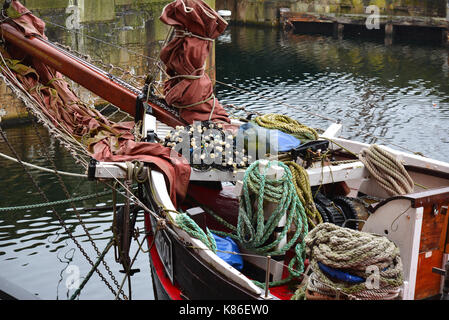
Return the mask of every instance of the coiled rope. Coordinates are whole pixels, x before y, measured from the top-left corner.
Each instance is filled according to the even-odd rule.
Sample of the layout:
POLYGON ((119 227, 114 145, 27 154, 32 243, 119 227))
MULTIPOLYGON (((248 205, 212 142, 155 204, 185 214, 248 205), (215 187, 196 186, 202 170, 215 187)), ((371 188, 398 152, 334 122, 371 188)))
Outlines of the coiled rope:
POLYGON ((313 272, 307 283, 307 287, 303 286, 295 294, 294 298, 304 298, 304 290, 306 297, 311 298, 315 295, 334 298, 340 294, 357 299, 376 300, 394 299, 398 296, 400 287, 403 283, 402 264, 398 247, 385 237, 340 227, 329 223, 322 223, 315 228, 305 237, 306 254, 310 261, 310 266, 313 272), (331 268, 343 271, 366 280, 361 283, 352 283, 333 279, 319 268, 319 263, 331 268))
POLYGON ((292 175, 293 182, 295 186, 297 194, 304 207, 307 217, 309 224, 310 229, 314 228, 318 224, 322 223, 323 221, 322 217, 318 211, 316 207, 314 202, 309 179, 306 169, 305 169, 294 161, 288 161, 284 163, 290 168, 292 175))
POLYGON ((363 149, 359 155, 359 158, 373 177, 384 190, 387 191, 390 196, 401 195, 407 194, 413 192, 414 186, 414 182, 404 167, 404 165, 392 154, 376 145, 372 145, 368 148, 363 149))
POLYGON ((175 221, 178 227, 185 231, 191 236, 203 242, 209 249, 215 253, 217 252, 217 247, 216 242, 212 234, 208 228, 206 228, 206 232, 203 231, 194 220, 190 218, 187 214, 183 213, 177 213, 175 221))
POLYGON ((301 140, 318 140, 318 133, 314 129, 309 127, 302 124, 296 120, 289 117, 285 115, 275 114, 264 114, 266 115, 259 116, 255 118, 255 121, 259 126, 271 129, 277 129, 281 131, 286 133, 291 134, 301 140))
MULTIPOLYGON (((246 171, 243 180, 243 194, 240 203, 236 238, 243 247, 255 253, 266 256, 284 255, 294 244, 295 256, 289 263, 290 276, 280 281, 270 283, 271 287, 290 281, 292 277, 299 276, 304 270, 304 239, 308 231, 307 217, 303 206, 297 194, 290 169, 281 162, 269 161, 262 174, 259 170, 259 161, 255 161, 246 171), (284 175, 279 179, 270 179, 266 177, 268 169, 274 164, 284 168, 284 175), (286 222, 277 238, 270 243, 266 243, 281 220, 286 214, 286 222), (266 222, 264 212, 264 204, 267 202, 278 204, 266 222), (297 229, 286 244, 279 248, 277 247, 293 226, 297 229)), ((254 282, 263 288, 262 283, 254 282)))

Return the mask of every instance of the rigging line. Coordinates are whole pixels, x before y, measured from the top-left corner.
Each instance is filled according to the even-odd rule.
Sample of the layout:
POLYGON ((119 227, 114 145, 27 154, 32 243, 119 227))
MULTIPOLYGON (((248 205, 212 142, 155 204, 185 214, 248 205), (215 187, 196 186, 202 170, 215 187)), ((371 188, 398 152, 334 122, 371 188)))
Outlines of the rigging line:
POLYGON ((21 163, 31 168, 37 169, 41 171, 52 173, 58 173, 58 174, 72 177, 87 178, 87 174, 80 174, 67 172, 56 170, 54 170, 39 166, 16 159, 0 152, 0 157, 2 157, 6 159, 17 163, 21 163))
POLYGON ((139 206, 140 207, 145 211, 150 213, 153 217, 159 221, 161 218, 155 213, 142 203, 139 199, 134 196, 131 197, 127 195, 126 191, 127 191, 131 194, 133 194, 131 190, 125 185, 123 184, 115 177, 113 175, 107 168, 104 168, 110 175, 114 177, 113 179, 115 179, 125 190, 123 191, 116 188, 112 185, 108 184, 108 182, 103 180, 100 180, 100 182, 104 183, 104 184, 118 193, 124 197, 129 200, 134 204, 139 206))
MULTIPOLYGON (((78 148, 81 147, 81 150, 77 150, 82 152, 81 153, 85 152, 85 155, 90 156, 85 150, 85 146, 83 146, 63 125, 59 125, 59 128, 55 126, 54 123, 60 123, 49 114, 48 116, 43 114, 41 110, 38 110, 38 114, 39 114, 42 120, 46 119, 47 121, 52 120, 53 124, 48 124, 55 130, 66 140, 66 142, 73 145, 73 143, 79 145, 78 148), (65 134, 61 132, 65 130, 65 134), (59 129, 62 128, 62 131, 59 129)), ((10 81, 14 82, 17 88, 31 101, 27 101, 32 104, 34 103, 39 106, 39 102, 30 94, 14 76, 10 81)), ((7 71, 7 73, 14 74, 7 65, 2 54, 0 52, 0 56, 4 63, 7 71)), ((5 69, 2 67, 3 71, 5 69)), ((36 112, 37 110, 33 110, 36 112)))
POLYGON ((101 43, 118 48, 118 49, 122 49, 128 52, 142 57, 149 60, 156 62, 157 60, 156 58, 150 57, 145 55, 129 49, 125 47, 111 43, 108 42, 89 35, 76 30, 70 30, 64 26, 58 24, 48 20, 40 18, 44 21, 44 22, 53 25, 62 29, 68 32, 73 32, 78 34, 82 36, 101 43))
MULTIPOLYGON (((145 243, 145 239, 147 239, 147 235, 145 233, 144 238, 140 243, 137 238, 136 240, 139 245, 139 246, 129 266, 125 269, 128 269, 124 271, 128 272, 127 273, 124 277, 121 284, 119 289, 122 290, 123 287, 125 283, 126 279, 128 279, 129 286, 130 286, 131 280, 129 272, 134 264, 137 258, 137 257, 141 250, 144 243, 145 243)), ((118 298, 118 295, 116 295, 115 300, 119 299, 118 298)), ((130 300, 131 298, 131 293, 130 295, 130 300)))
MULTIPOLYGON (((34 186, 38 191, 43 199, 47 202, 50 202, 44 191, 39 187, 39 185, 26 167, 21 161, 19 156, 16 151, 10 143, 5 134, 0 124, 0 135, 4 140, 8 147, 14 154, 19 161, 23 169, 28 176, 32 182, 34 186)), ((69 236, 89 263, 93 266, 94 264, 81 245, 66 224, 59 213, 58 213, 54 207, 52 207, 52 213, 54 213, 60 224, 65 231, 69 236)), ((96 269, 97 274, 99 275, 102 280, 114 295, 117 293, 115 291, 100 271, 96 269)))
MULTIPOLYGON (((46 154, 47 161, 49 161, 52 165, 60 185, 61 186, 75 213, 78 220, 84 231, 84 232, 98 256, 102 256, 98 248, 80 214, 73 201, 71 201, 71 196, 66 185, 63 180, 61 176, 56 171, 56 165, 54 161, 50 156, 48 152, 46 154)), ((118 282, 109 267, 105 260, 101 261, 107 272, 116 286, 118 287, 118 282)), ((33 119, 32 124, 41 145, 45 150, 45 145, 43 139, 39 134, 36 122, 33 119)), ((124 292, 119 290, 118 294, 122 293, 125 298, 124 292)))
POLYGON ((55 49, 77 61, 87 67, 109 79, 131 91, 137 94, 139 90, 127 82, 118 77, 113 75, 98 67, 94 64, 82 58, 77 56, 71 52, 61 47, 50 41, 39 36, 35 36, 40 39, 47 44, 55 49))

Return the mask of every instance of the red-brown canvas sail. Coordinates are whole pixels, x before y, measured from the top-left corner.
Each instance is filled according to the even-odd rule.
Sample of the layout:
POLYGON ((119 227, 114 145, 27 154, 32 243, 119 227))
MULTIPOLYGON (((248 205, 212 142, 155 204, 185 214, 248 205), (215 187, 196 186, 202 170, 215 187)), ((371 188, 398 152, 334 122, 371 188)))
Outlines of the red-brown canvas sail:
POLYGON ((160 18, 162 22, 175 28, 174 37, 161 51, 160 57, 166 66, 166 72, 171 78, 164 83, 165 99, 169 105, 179 108, 181 117, 188 122, 208 120, 230 122, 227 113, 213 94, 213 85, 205 70, 205 62, 209 54, 213 41, 227 28, 227 22, 223 19, 203 1, 191 0, 176 0, 165 7, 160 18))

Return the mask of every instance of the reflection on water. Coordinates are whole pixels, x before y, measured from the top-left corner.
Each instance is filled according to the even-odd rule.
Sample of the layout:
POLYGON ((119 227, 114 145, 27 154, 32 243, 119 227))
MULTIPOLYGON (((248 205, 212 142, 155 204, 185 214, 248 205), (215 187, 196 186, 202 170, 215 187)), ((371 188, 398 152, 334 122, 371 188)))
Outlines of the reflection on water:
MULTIPOLYGON (((343 135, 360 141, 373 142, 372 134, 443 161, 449 153, 449 140, 446 130, 449 108, 448 57, 447 50, 439 47, 398 44, 386 48, 382 42, 354 40, 337 40, 321 36, 286 35, 275 29, 262 29, 232 26, 216 42, 217 79, 238 87, 341 121, 345 124, 343 135)), ((78 266, 82 278, 90 271, 90 266, 64 231, 48 208, 0 213, 0 274, 44 299, 67 299, 74 292, 65 286, 72 273, 68 272, 70 266, 78 266)), ((153 11, 128 9, 116 12, 116 19, 110 22, 84 23, 81 32, 120 46, 112 47, 75 32, 68 32, 49 24, 48 35, 51 40, 63 43, 107 64, 111 63, 136 74, 144 74, 152 63, 142 55, 155 57, 166 34, 166 29, 158 23, 153 11), (129 53, 123 46, 139 54, 129 53)), ((51 166, 45 156, 46 151, 53 158, 58 169, 73 172, 82 171, 65 149, 42 128, 38 134, 30 124, 6 129, 8 138, 23 160, 47 167, 51 166), (44 146, 40 144, 37 134, 44 140, 44 146)), ((44 202, 19 165, 0 159, 0 208, 44 202)), ((275 102, 261 99, 219 84, 216 93, 221 102, 245 106, 251 110, 283 113, 291 116, 310 126, 326 128, 329 122, 275 102)), ((79 211, 82 218, 101 252, 111 235, 111 211, 79 211)), ((142 270, 133 277, 133 298, 150 300, 153 296, 147 255, 140 254, 135 267, 142 270)), ((61 206, 56 208, 91 258, 95 260, 96 254, 70 206, 61 206)), ((51 201, 64 199, 65 195, 53 174, 30 170, 51 201)), ((63 177, 68 189, 73 197, 103 191, 103 185, 73 178, 63 177)), ((81 299, 113 299, 112 295, 96 273, 81 294, 81 299)), ((110 196, 76 203, 76 207, 94 207, 99 203, 110 205, 110 196)), ((105 259, 120 283, 122 276, 111 252, 105 259)), ((43 17, 55 23, 64 24, 64 13, 43 17)), ((6 145, 0 142, 0 152, 11 154, 6 145)), ((102 265, 99 270, 110 280, 102 265)), ((141 217, 137 226, 144 227, 141 217)))
MULTIPOLYGON (((264 29, 233 27, 217 43, 217 71, 218 79, 261 95, 340 121, 344 124, 343 136, 364 142, 402 145, 407 148, 444 161, 449 153, 449 138, 445 128, 449 114, 448 50, 438 46, 421 46, 404 43, 386 47, 382 40, 378 42, 355 39, 338 41, 330 37, 291 34, 287 35, 273 29, 264 29), (373 139, 372 134, 388 141, 373 139)), ((257 99, 252 95, 220 85, 217 94, 223 103, 239 104, 251 109, 268 112, 274 111, 292 116, 306 124, 325 129, 329 122, 272 101, 257 99)))
MULTIPOLYGON (((4 212, 0 212, 0 275, 45 299, 68 299, 75 290, 68 290, 66 284, 75 274, 67 267, 72 266, 79 268, 80 277, 84 277, 89 271, 91 267, 61 226, 49 207, 46 208, 4 212)), ((82 168, 77 165, 69 153, 52 137, 43 129, 36 131, 31 124, 7 129, 8 140, 14 147, 23 161, 30 162, 37 165, 52 168, 47 158, 46 153, 53 159, 58 169, 73 172, 83 172, 82 168), (44 145, 38 139, 37 134, 41 135, 44 145)), ((28 205, 45 202, 20 166, 0 159, 0 188, 1 192, 0 203, 1 208, 28 205)), ((101 252, 112 235, 111 229, 112 215, 111 210, 82 211, 82 208, 93 208, 111 205, 111 195, 96 198, 73 204, 101 252)), ((96 262, 96 254, 74 212, 73 207, 69 204, 54 207, 92 260, 96 262)), ((153 299, 147 256, 141 255, 135 266, 142 271, 133 277, 133 291, 135 299, 153 299)), ((51 201, 66 199, 55 174, 30 169, 34 178, 51 201)), ((62 177, 63 181, 72 197, 94 194, 105 190, 104 185, 69 177, 62 177)), ((81 294, 81 299, 114 299, 112 295, 101 281, 99 275, 95 274, 81 294)), ((112 251, 106 256, 105 260, 120 283, 122 277, 112 251)), ((12 154, 5 143, 0 143, 0 153, 12 154)), ((112 283, 105 269, 102 265, 99 270, 112 283)), ((138 228, 143 228, 143 217, 139 217, 137 224, 138 228)))

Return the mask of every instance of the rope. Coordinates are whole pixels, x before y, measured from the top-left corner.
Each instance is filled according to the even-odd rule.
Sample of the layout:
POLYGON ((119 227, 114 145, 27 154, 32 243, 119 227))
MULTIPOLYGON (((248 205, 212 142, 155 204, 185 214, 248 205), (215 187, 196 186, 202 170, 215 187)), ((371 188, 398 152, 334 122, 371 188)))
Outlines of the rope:
MULTIPOLYGON (((81 174, 66 172, 54 170, 42 167, 35 165, 22 161, 21 161, 23 165, 46 172, 55 173, 55 172, 61 175, 69 176, 74 177, 78 177, 87 178, 87 175, 85 174, 81 174)), ((20 162, 16 159, 5 154, 1 153, 0 152, 0 157, 2 157, 8 160, 13 161, 17 163, 19 163, 20 162)))
POLYGON ((307 171, 302 167, 295 162, 289 161, 284 164, 288 166, 292 173, 292 177, 298 197, 303 205, 306 213, 309 224, 310 229, 314 228, 318 224, 322 223, 323 220, 315 205, 307 171))
POLYGON ((195 34, 186 30, 176 29, 175 32, 174 37, 176 38, 193 37, 206 41, 214 42, 214 39, 206 37, 203 37, 195 34))
POLYGON ((56 201, 52 202, 48 202, 36 204, 20 206, 0 208, 0 212, 20 211, 23 210, 35 209, 55 206, 69 203, 82 201, 102 196, 111 194, 113 190, 108 190, 103 192, 90 195, 82 196, 74 198, 56 201))
MULTIPOLYGON (((306 296, 308 291, 326 296, 334 296, 338 299, 340 294, 350 297, 367 300, 394 299, 399 295, 399 288, 403 283, 402 264, 398 247, 385 237, 340 227, 329 223, 323 223, 311 231, 305 238, 306 253, 309 258, 311 268, 313 272, 307 281, 306 296), (365 282, 353 283, 336 279, 328 275, 320 268, 319 263, 331 268, 343 271, 357 277, 363 278, 365 282), (369 267, 378 270, 378 286, 368 287, 369 267)), ((302 292, 306 289, 302 286, 294 297, 303 297, 302 292)))
MULTIPOLYGON (((304 270, 304 244, 303 240, 308 231, 307 219, 304 208, 296 192, 291 171, 287 166, 280 162, 274 161, 270 161, 262 173, 258 172, 259 161, 255 161, 246 171, 243 180, 243 195, 240 202, 237 230, 237 238, 243 247, 261 255, 268 256, 283 255, 294 245, 295 255, 289 263, 290 273, 289 277, 280 281, 270 283, 270 286, 276 286, 290 281, 292 277, 299 276, 304 270), (267 171, 274 163, 284 169, 284 174, 282 178, 278 180, 270 179, 266 178, 267 171), (276 239, 267 244, 268 239, 272 234, 280 221, 286 214, 286 223, 282 230, 276 239), (278 204, 266 222, 264 220, 264 203, 269 202, 278 204), (277 247, 290 229, 293 229, 293 224, 296 229, 290 240, 286 244, 280 248, 277 247), (255 203, 256 211, 252 210, 255 203), (249 192, 253 193, 252 197, 249 192), (251 198, 255 197, 255 201, 251 198)), ((254 282, 262 288, 265 284, 254 282)))
POLYGON ((285 115, 275 114, 264 114, 266 115, 256 117, 255 120, 259 126, 271 129, 277 129, 286 133, 291 134, 301 140, 318 140, 318 133, 312 128, 308 127, 293 119, 285 115))
POLYGON ((373 145, 368 148, 363 149, 359 155, 360 162, 363 162, 366 168, 382 188, 390 194, 391 196, 407 194, 413 192, 414 183, 404 166, 395 156, 376 145, 373 145))
POLYGON ((186 231, 189 235, 202 241, 209 249, 215 253, 217 252, 217 246, 214 238, 212 234, 208 228, 206 228, 207 234, 199 227, 197 223, 186 214, 185 213, 181 213, 176 215, 176 223, 182 230, 186 231))
POLYGON ((88 273, 83 281, 71 297, 70 300, 74 300, 80 294, 84 287, 90 279, 93 274, 103 260, 105 256, 109 250, 112 246, 115 238, 111 238, 104 250, 98 258, 96 262, 89 272, 88 273))

